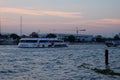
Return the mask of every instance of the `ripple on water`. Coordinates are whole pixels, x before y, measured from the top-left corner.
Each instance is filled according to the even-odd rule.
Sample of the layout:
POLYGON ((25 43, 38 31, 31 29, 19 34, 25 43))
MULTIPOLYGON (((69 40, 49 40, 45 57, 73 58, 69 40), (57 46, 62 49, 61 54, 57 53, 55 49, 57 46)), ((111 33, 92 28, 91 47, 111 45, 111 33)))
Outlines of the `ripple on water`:
MULTIPOLYGON (((70 45, 69 47, 63 48, 17 48, 17 46, 6 46, 4 45, 0 46, 0 80, 119 80, 120 78, 119 76, 116 76, 104 75, 93 72, 91 69, 96 68, 104 69, 105 68, 104 61, 104 51, 105 47, 104 45, 86 44, 81 44, 79 45, 70 45)), ((118 71, 119 73, 120 69, 120 56, 119 51, 120 53, 120 48, 109 48, 110 64, 109 64, 111 69, 117 72, 118 71)))

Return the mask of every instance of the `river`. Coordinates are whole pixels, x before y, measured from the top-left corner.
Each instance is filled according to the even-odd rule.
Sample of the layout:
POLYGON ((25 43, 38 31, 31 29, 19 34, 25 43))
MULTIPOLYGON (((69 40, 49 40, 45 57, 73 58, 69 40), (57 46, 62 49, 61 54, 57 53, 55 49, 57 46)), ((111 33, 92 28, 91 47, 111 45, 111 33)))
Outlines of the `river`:
MULTIPOLYGON (((105 68, 104 59, 104 52, 107 47, 105 45, 101 44, 80 44, 78 45, 69 45, 68 47, 60 48, 18 48, 17 45, 0 45, 0 80, 120 80, 120 76, 114 75, 106 75, 94 72, 92 69, 96 68, 100 69, 104 69, 105 68)), ((109 63, 110 69, 114 70, 116 72, 120 72, 120 47, 110 47, 112 48, 108 48, 109 52, 109 63)))

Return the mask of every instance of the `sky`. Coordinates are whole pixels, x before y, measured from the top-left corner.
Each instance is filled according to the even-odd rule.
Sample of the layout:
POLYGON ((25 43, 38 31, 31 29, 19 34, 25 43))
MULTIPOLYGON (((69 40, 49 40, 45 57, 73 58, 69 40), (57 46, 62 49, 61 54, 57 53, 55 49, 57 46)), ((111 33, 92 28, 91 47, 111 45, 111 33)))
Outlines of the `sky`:
POLYGON ((79 33, 78 31, 79 34, 98 35, 109 36, 113 36, 116 34, 120 33, 120 9, 119 11, 120 5, 120 0, 0 0, 0 18, 1 32, 4 33, 13 33, 20 34, 20 18, 22 15, 22 34, 28 35, 33 32, 46 33, 69 33, 76 34, 76 30, 78 27, 79 33), (80 30, 84 29, 87 31, 82 31, 80 30))

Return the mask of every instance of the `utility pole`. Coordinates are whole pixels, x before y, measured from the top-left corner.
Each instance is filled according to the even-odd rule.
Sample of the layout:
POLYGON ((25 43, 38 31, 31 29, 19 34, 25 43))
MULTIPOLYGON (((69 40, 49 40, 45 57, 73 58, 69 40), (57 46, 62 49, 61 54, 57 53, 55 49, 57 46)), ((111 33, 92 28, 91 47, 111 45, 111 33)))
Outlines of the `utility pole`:
POLYGON ((40 28, 38 31, 38 34, 40 34, 40 28))
POLYGON ((40 38, 40 28, 38 31, 38 35, 40 38))
POLYGON ((20 16, 20 36, 22 36, 22 16, 20 16))
POLYGON ((81 31, 86 31, 86 29, 81 29, 79 30, 77 26, 76 28, 76 33, 78 36, 78 32, 81 31))
POLYGON ((0 18, 0 36, 1 34, 1 16, 0 18))
POLYGON ((78 31, 79 31, 77 26, 76 29, 76 33, 78 36, 78 31))
POLYGON ((79 31, 86 31, 86 29, 81 29, 79 30, 77 26, 76 29, 77 39, 78 41, 79 36, 78 35, 79 31))

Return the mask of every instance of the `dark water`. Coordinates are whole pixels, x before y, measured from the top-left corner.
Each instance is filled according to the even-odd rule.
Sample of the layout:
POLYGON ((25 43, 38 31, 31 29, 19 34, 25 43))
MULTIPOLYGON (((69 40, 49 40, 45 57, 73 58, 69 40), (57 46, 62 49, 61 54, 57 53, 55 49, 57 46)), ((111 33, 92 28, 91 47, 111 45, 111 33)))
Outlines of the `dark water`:
MULTIPOLYGON (((70 45, 69 47, 63 48, 17 48, 17 46, 0 46, 0 80, 120 80, 120 76, 112 75, 105 75, 97 73, 91 70, 92 69, 94 68, 103 69, 105 68, 104 61, 104 51, 106 47, 103 45, 85 44, 81 44, 79 45, 70 45), (85 66, 87 67, 82 67, 85 66)), ((110 58, 109 63, 110 69, 114 70, 116 72, 120 73, 120 48, 109 48, 109 56, 110 58)))

